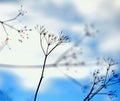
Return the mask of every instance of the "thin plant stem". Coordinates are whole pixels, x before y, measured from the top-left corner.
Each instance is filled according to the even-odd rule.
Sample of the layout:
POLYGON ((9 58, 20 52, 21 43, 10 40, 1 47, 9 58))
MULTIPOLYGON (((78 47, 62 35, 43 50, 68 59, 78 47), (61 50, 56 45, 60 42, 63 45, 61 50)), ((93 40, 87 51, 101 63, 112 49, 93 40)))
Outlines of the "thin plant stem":
POLYGON ((42 69, 42 73, 37 87, 34 98, 34 101, 36 101, 38 93, 39 90, 44 76, 44 73, 46 62, 48 55, 45 55, 44 61, 42 69))
POLYGON ((94 82, 92 86, 90 91, 83 101, 87 101, 85 100, 89 99, 89 97, 93 91, 94 89, 96 77, 94 78, 94 82))
POLYGON ((97 91, 93 94, 91 93, 93 95, 91 95, 89 99, 88 97, 88 101, 90 101, 97 93, 98 95, 98 91, 99 93, 105 86, 106 85, 101 85, 97 91))
POLYGON ((48 55, 59 45, 61 44, 56 44, 48 53, 48 55))
POLYGON ((106 82, 109 70, 111 66, 110 63, 107 69, 107 70, 105 77, 104 84, 105 86, 106 82))
POLYGON ((14 17, 14 18, 7 20, 3 21, 5 22, 9 22, 15 20, 20 16, 21 16, 21 13, 19 13, 19 14, 14 17))
POLYGON ((42 50, 45 56, 45 51, 43 47, 41 35, 40 36, 40 45, 42 50))
POLYGON ((87 95, 83 101, 91 101, 89 100, 93 99, 94 96, 98 94, 104 94, 109 95, 106 93, 100 93, 100 91, 101 91, 109 86, 114 85, 118 83, 120 83, 119 78, 118 77, 114 77, 114 72, 112 77, 114 78, 118 78, 118 81, 110 83, 108 83, 112 81, 109 79, 111 77, 109 75, 111 66, 115 65, 116 64, 112 59, 108 58, 107 60, 105 59, 104 59, 107 64, 108 62, 108 68, 107 66, 106 70, 107 68, 106 73, 103 79, 100 80, 99 78, 100 78, 98 74, 100 73, 98 72, 97 71, 94 75, 94 78, 96 78, 100 81, 96 82, 95 81, 94 79, 93 84, 94 85, 91 89, 89 93, 87 95))

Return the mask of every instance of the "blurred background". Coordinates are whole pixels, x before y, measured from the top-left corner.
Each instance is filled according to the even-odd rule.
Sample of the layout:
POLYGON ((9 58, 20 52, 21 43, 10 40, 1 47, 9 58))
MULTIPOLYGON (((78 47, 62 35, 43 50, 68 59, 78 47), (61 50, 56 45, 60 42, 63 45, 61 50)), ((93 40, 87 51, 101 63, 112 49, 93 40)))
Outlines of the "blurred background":
MULTIPOLYGON (((60 34, 62 31, 64 34, 69 36, 71 41, 60 46, 55 49, 50 55, 47 61, 43 82, 42 82, 38 97, 38 100, 47 101, 83 101, 84 98, 88 91, 89 85, 91 85, 92 80, 92 76, 91 76, 95 69, 103 66, 99 65, 104 62, 100 60, 106 57, 110 57, 119 63, 120 55, 120 7, 120 0, 93 0, 92 2, 89 0, 0 0, 0 101, 33 101, 34 94, 40 77, 44 56, 41 49, 39 42, 39 35, 34 28, 37 24, 43 26, 47 29, 49 33, 54 34, 60 34), (15 30, 7 25, 3 26, 2 22, 6 21, 5 23, 14 27, 18 29, 25 28, 32 29, 32 31, 27 31, 24 35, 25 39, 22 40, 19 33, 15 30), (14 20, 6 22, 8 20, 14 18, 20 13, 21 11, 24 15, 19 16, 14 20), (9 39, 6 42, 6 31, 7 31, 9 39)), ((110 101, 111 99, 106 96, 97 96, 92 100, 96 101, 96 99, 100 101, 110 101)), ((119 72, 119 64, 115 67, 119 72)), ((119 95, 114 101, 119 101, 119 95)), ((119 86, 115 86, 111 89, 117 88, 119 86)), ((101 70, 104 72, 104 69, 101 70)))

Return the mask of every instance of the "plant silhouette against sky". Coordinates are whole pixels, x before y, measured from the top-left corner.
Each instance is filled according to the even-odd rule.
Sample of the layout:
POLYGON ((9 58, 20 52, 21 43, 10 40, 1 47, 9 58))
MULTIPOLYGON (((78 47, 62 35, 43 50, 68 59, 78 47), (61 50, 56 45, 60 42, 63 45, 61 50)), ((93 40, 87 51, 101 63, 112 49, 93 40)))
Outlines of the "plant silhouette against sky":
POLYGON ((37 97, 41 84, 44 77, 45 68, 46 66, 46 62, 48 57, 52 52, 52 51, 60 45, 64 43, 69 42, 69 37, 65 35, 64 36, 62 32, 61 34, 57 36, 58 35, 51 34, 46 30, 47 29, 43 27, 45 26, 40 26, 39 28, 38 24, 35 28, 35 30, 39 33, 40 37, 40 46, 44 55, 44 60, 42 68, 42 73, 41 73, 39 82, 35 93, 34 100, 35 101, 37 101, 37 97))
MULTIPOLYGON (((63 52, 60 57, 56 60, 54 64, 45 64, 47 63, 47 59, 49 56, 54 50, 55 49, 62 44, 66 43, 70 41, 70 39, 68 35, 64 35, 62 32, 58 35, 49 33, 44 26, 38 26, 38 24, 35 28, 36 32, 39 33, 39 38, 40 48, 41 48, 44 55, 44 58, 43 65, 38 66, 38 67, 42 66, 42 70, 39 79, 38 85, 37 85, 34 97, 34 101, 37 101, 38 93, 40 89, 40 87, 44 77, 45 69, 47 67, 52 66, 56 67, 61 66, 65 66, 69 68, 71 66, 78 66, 85 65, 85 63, 84 61, 80 63, 76 60, 78 59, 77 57, 80 53, 76 51, 75 47, 79 47, 80 42, 83 41, 86 36, 89 37, 94 36, 94 33, 95 35, 97 31, 96 30, 92 32, 90 31, 88 26, 86 24, 85 29, 85 36, 82 37, 78 44, 75 44, 68 49, 63 52), (78 62, 71 64, 66 62, 66 60, 68 59, 71 58, 75 61, 77 61, 78 62), (64 61, 65 61, 65 63, 62 64, 59 62, 64 61), (70 55, 67 54, 71 53, 70 54, 70 55)), ((120 77, 119 73, 112 68, 115 64, 116 65, 118 64, 111 58, 106 58, 108 59, 104 59, 104 61, 107 65, 106 64, 105 74, 100 74, 103 72, 99 69, 97 69, 93 74, 93 80, 91 84, 90 85, 91 87, 89 92, 88 92, 83 100, 84 101, 89 101, 93 99, 96 95, 106 95, 110 97, 110 98, 117 97, 116 91, 114 90, 107 91, 109 90, 107 90, 109 86, 111 86, 116 85, 120 83, 120 77), (102 92, 104 90, 107 92, 102 92)), ((7 30, 7 28, 9 28, 16 31, 19 35, 20 36, 18 39, 19 42, 23 42, 24 38, 29 39, 28 34, 24 34, 27 32, 25 31, 31 31, 31 29, 28 29, 27 26, 25 26, 21 29, 15 27, 11 24, 8 23, 18 19, 19 17, 24 15, 25 12, 23 10, 21 5, 21 8, 16 16, 10 19, 4 21, 0 21, 1 26, 2 24, 2 29, 4 30, 4 34, 6 35, 3 46, 0 50, 2 50, 6 44, 7 46, 10 39, 11 41, 10 34, 7 30)), ((76 79, 67 74, 63 72, 62 72, 66 77, 78 85, 80 85, 81 87, 85 87, 79 83, 76 79)), ((1 90, 0 92, 1 96, 3 93, 1 90)))

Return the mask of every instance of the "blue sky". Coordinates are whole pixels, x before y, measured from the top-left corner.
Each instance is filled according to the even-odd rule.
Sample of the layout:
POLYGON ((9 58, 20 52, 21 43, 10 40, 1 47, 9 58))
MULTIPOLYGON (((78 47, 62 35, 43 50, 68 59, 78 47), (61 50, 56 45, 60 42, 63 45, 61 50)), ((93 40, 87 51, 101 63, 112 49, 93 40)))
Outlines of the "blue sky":
MULTIPOLYGON (((14 17, 18 12, 20 5, 23 5, 23 9, 26 11, 25 16, 20 17, 15 21, 8 24, 13 24, 13 26, 20 28, 26 25, 27 26, 34 29, 35 24, 43 25, 52 33, 58 33, 62 32, 70 36, 71 36, 71 42, 62 46, 58 47, 48 59, 47 63, 54 63, 59 56, 73 44, 75 43, 80 43, 80 44, 78 48, 82 49, 84 55, 80 55, 80 59, 88 63, 93 65, 88 65, 85 67, 83 66, 70 68, 68 72, 65 67, 60 67, 60 70, 70 75, 80 82, 86 83, 86 80, 88 80, 91 74, 96 67, 93 63, 96 63, 96 58, 100 57, 101 58, 109 56, 113 57, 115 60, 119 61, 120 43, 120 20, 119 16, 120 16, 119 10, 120 8, 120 4, 119 0, 94 0, 91 2, 88 0, 33 0, 0 0, 0 16, 1 14, 0 20, 5 20, 14 17), (89 26, 91 32, 99 29, 99 33, 97 33, 91 37, 86 37, 81 43, 80 40, 86 34, 84 28, 85 30, 85 25, 89 26), (91 28, 91 25, 95 26, 91 28)), ((37 34, 35 30, 29 33, 30 40, 25 40, 21 45, 18 41, 19 36, 14 30, 6 29, 9 31, 11 40, 8 44, 12 50, 9 50, 8 46, 4 44, 2 37, 5 37, 4 31, 0 25, 0 30, 2 34, 0 36, 0 64, 25 65, 41 65, 43 61, 43 55, 41 50, 39 46, 39 34, 37 34)), ((33 68, 29 69, 19 68, 17 69, 4 67, 0 66, 0 91, 7 93, 11 97, 13 101, 32 101, 32 100, 39 78, 41 68, 33 68), (12 87, 13 92, 9 91, 12 87)), ((86 93, 82 92, 80 87, 78 87, 75 83, 68 79, 59 71, 53 67, 51 68, 47 68, 45 74, 45 79, 43 82, 40 93, 38 99, 43 99, 43 101, 82 101, 86 93)), ((108 101, 108 98, 104 97, 96 97, 94 100, 99 98, 101 100, 108 101)), ((116 100, 117 101, 119 100, 119 96, 116 100)))

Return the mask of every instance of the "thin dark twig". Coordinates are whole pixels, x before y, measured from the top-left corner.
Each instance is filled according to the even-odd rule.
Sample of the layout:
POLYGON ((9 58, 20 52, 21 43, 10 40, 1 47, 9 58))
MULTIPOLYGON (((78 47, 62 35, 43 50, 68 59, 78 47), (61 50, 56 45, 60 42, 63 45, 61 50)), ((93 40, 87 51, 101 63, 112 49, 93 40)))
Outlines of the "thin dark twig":
MULTIPOLYGON (((27 29, 26 25, 24 28, 25 29, 19 29, 15 27, 11 24, 7 23, 10 22, 17 20, 20 16, 23 16, 25 12, 22 10, 22 6, 21 5, 21 9, 20 9, 18 14, 14 17, 10 19, 4 21, 0 21, 0 25, 1 24, 6 35, 7 35, 5 40, 4 41, 8 40, 6 41, 8 41, 9 38, 10 40, 9 36, 10 38, 9 34, 10 35, 7 30, 7 28, 9 28, 13 30, 17 31, 17 33, 18 33, 20 38, 18 40, 19 42, 23 42, 21 41, 26 38, 26 39, 30 38, 26 35, 29 35, 24 33, 27 31, 31 31, 31 29, 27 29), (23 35, 23 34, 27 36, 25 38, 23 35)), ((6 45, 8 46, 8 42, 6 45)), ((11 49, 10 47, 9 49, 11 49)))
POLYGON ((40 79, 35 93, 34 100, 35 101, 36 101, 38 93, 39 90, 43 79, 46 66, 46 64, 47 58, 54 49, 59 45, 65 41, 65 37, 63 37, 57 38, 60 39, 62 40, 57 40, 57 39, 54 35, 49 35, 46 31, 44 27, 40 27, 40 29, 37 25, 35 28, 40 35, 40 47, 41 47, 45 57, 44 60, 44 62, 42 68, 42 74, 40 75, 40 79), (47 45, 48 46, 43 47, 43 42, 42 42, 44 39, 45 41, 47 45), (54 46, 51 45, 53 44, 56 43, 56 45, 54 46), (47 35, 49 40, 46 39, 46 37, 47 35), (50 45, 52 47, 53 48, 49 49, 50 45), (42 37, 43 35, 43 39, 42 37))
MULTIPOLYGON (((98 93, 96 94, 103 95, 107 95, 109 93, 98 93)), ((94 94, 96 93, 92 93, 90 94, 94 94)))
POLYGON ((56 44, 48 53, 48 55, 59 45, 61 44, 56 44))
POLYGON ((93 82, 94 82, 89 93, 88 94, 84 99, 83 101, 87 101, 85 100, 89 99, 89 97, 93 91, 94 89, 96 77, 95 77, 93 82))
POLYGON ((44 75, 44 73, 46 62, 48 55, 45 55, 44 61, 42 69, 42 74, 41 74, 39 82, 35 93, 34 100, 35 101, 36 101, 38 92, 43 79, 44 75))
POLYGON ((6 32, 6 34, 8 38, 8 34, 6 29, 4 25, 5 24, 2 24, 5 34, 6 32))
MULTIPOLYGON (((88 93, 84 100, 85 101, 90 101, 94 96, 98 94, 103 94, 99 92, 103 90, 103 89, 108 87, 109 86, 114 85, 120 83, 119 77, 118 80, 119 81, 115 81, 115 82, 110 80, 109 78, 110 78, 109 74, 111 66, 115 65, 115 63, 112 59, 108 58, 108 60, 104 59, 107 64, 108 62, 108 67, 105 69, 107 69, 105 75, 105 76, 100 79, 99 75, 99 71, 95 72, 94 75, 94 77, 99 81, 95 81, 94 80, 93 85, 95 84, 95 87, 92 88, 95 90, 90 90, 90 93, 88 93), (113 83, 110 83, 111 82, 113 83)), ((113 73, 113 78, 116 80, 117 76, 118 77, 116 73, 116 76, 114 72, 113 73)), ((108 94, 106 95, 111 95, 111 96, 116 94, 108 94)))
POLYGON ((105 76, 104 85, 105 85, 107 78, 109 70, 111 66, 110 64, 107 69, 106 75, 105 76))
POLYGON ((2 24, 6 25, 7 26, 12 29, 17 30, 15 31, 19 32, 19 30, 11 25, 8 24, 3 22, 2 24))
POLYGON ((9 22, 17 19, 21 14, 20 12, 19 14, 14 17, 14 18, 8 20, 2 21, 5 22, 9 22))
POLYGON ((93 92, 95 93, 91 95, 88 99, 88 101, 89 101, 99 92, 106 86, 104 85, 102 85, 99 87, 100 88, 95 91, 97 92, 93 92))

